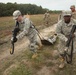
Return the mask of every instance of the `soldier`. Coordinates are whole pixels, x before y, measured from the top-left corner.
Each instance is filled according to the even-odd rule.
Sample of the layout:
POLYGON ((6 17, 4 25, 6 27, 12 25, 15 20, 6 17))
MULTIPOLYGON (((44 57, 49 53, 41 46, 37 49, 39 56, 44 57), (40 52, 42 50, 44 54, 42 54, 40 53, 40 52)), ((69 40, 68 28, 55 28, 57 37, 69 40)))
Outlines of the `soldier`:
POLYGON ((62 20, 63 18, 63 12, 65 11, 62 11, 58 17, 58 21, 62 20))
POLYGON ((21 12, 18 10, 17 10, 13 12, 13 19, 17 21, 19 23, 19 27, 21 31, 15 38, 13 38, 11 39, 16 41, 15 42, 25 36, 27 36, 30 41, 30 48, 29 46, 30 50, 35 54, 31 57, 33 57, 37 56, 37 46, 40 46, 38 47, 42 46, 40 39, 38 36, 37 32, 33 25, 32 21, 29 20, 29 18, 24 18, 26 17, 22 16, 21 12), (37 40, 37 38, 38 38, 38 39, 37 40))
MULTIPOLYGON (((64 50, 66 47, 66 43, 68 39, 68 37, 73 26, 74 25, 76 25, 76 20, 72 18, 71 19, 72 15, 71 11, 64 11, 63 14, 63 20, 60 20, 57 24, 56 31, 57 35, 59 38, 59 45, 58 50, 60 54, 60 56, 62 60, 61 61, 61 65, 60 63, 59 68, 63 68, 65 65, 65 60, 64 51, 66 50, 64 50)), ((76 36, 75 38, 76 34, 76 31, 73 36, 74 38, 74 45, 73 43, 74 47, 74 53, 76 50, 76 45, 75 47, 76 43, 76 36)), ((70 52, 70 48, 69 50, 68 54, 70 52)))
POLYGON ((50 15, 48 10, 44 15, 44 19, 43 17, 45 25, 49 25, 50 21, 50 15))
POLYGON ((75 5, 72 5, 70 8, 72 12, 72 18, 76 19, 76 14, 75 5))

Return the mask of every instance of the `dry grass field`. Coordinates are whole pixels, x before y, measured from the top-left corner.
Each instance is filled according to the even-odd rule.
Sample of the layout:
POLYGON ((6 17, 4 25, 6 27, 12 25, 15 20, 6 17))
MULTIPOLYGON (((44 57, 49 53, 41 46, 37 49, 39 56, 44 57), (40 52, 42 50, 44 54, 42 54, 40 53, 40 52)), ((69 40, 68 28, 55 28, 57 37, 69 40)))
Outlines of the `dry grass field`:
MULTIPOLYGON (((13 28, 15 25, 14 21, 12 17, 0 17, 0 38, 4 38, 3 37, 8 35, 12 33, 11 32, 13 28)), ((43 26, 44 26, 43 21, 43 15, 30 15, 29 17, 33 22, 36 27, 43 26)), ((49 25, 52 25, 57 22, 57 19, 58 15, 54 14, 52 14, 51 17, 51 24, 49 25)), ((27 17, 27 16, 26 15, 26 17, 27 17)))
MULTIPOLYGON (((38 55, 37 57, 33 59, 31 58, 32 54, 28 49, 29 48, 24 46, 27 45, 26 40, 25 42, 25 37, 24 39, 19 41, 15 44, 16 48, 16 50, 14 54, 12 55, 11 56, 9 52, 10 46, 10 44, 11 32, 15 24, 14 23, 14 19, 13 21, 12 17, 0 17, 0 75, 76 75, 76 62, 75 64, 76 59, 75 57, 72 65, 68 64, 67 65, 66 67, 61 70, 58 67, 59 63, 59 59, 58 56, 53 55, 56 54, 53 52, 57 51, 58 43, 58 39, 57 41, 54 45, 48 46, 43 46, 41 50, 38 51, 38 55), (6 41, 8 42, 5 42, 6 41)), ((43 21, 43 15, 30 15, 29 18, 31 19, 38 30, 42 30, 44 26, 43 21)), ((51 14, 51 19, 50 23, 51 22, 49 26, 53 25, 53 24, 57 23, 58 15, 59 14, 51 14)))

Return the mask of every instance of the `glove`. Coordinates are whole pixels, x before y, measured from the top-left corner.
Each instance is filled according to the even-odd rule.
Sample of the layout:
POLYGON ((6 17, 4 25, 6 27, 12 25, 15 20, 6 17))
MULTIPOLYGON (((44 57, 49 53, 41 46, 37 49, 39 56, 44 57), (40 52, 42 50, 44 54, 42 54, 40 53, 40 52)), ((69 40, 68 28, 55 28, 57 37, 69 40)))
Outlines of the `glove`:
POLYGON ((17 38, 15 36, 13 39, 14 44, 16 41, 17 43, 17 38))
POLYGON ((68 47, 67 46, 64 50, 66 53, 68 51, 68 47))
POLYGON ((15 43, 16 41, 17 43, 17 38, 16 37, 12 37, 11 40, 11 41, 15 43))
POLYGON ((19 28, 15 28, 14 31, 16 33, 17 33, 21 30, 19 28))
POLYGON ((69 39, 65 38, 65 42, 69 41, 67 40, 69 39))

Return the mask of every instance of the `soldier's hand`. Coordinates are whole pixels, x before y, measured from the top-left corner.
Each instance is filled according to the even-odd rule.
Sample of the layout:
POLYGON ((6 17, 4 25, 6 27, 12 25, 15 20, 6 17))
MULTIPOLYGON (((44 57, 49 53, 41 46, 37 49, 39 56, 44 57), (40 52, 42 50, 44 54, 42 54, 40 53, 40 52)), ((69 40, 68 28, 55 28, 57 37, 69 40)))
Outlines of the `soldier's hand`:
POLYGON ((11 40, 11 41, 15 43, 16 41, 17 43, 17 38, 16 37, 12 37, 11 40))
POLYGON ((65 47, 64 51, 67 52, 68 51, 68 47, 65 47))
POLYGON ((18 33, 20 30, 20 29, 16 27, 14 30, 14 33, 18 33))
POLYGON ((65 38, 65 42, 69 41, 67 40, 69 39, 65 38))

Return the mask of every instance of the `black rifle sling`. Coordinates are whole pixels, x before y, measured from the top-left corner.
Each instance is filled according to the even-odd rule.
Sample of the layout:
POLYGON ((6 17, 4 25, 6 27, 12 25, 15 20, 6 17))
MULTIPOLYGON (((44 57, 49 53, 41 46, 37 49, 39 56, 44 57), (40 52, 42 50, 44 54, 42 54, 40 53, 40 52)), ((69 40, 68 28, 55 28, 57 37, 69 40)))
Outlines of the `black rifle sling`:
MULTIPOLYGON (((18 31, 19 27, 19 24, 20 23, 16 22, 15 28, 12 32, 13 37, 16 37, 17 33, 19 30, 18 31)), ((12 46, 11 44, 10 54, 13 54, 14 52, 14 41, 11 41, 12 46)))
POLYGON ((32 28, 34 28, 37 32, 38 37, 39 35, 39 37, 41 41, 40 33, 37 28, 36 28, 34 24, 30 23, 32 24, 32 28))
POLYGON ((66 44, 66 45, 68 48, 72 39, 73 39, 72 36, 74 33, 76 29, 76 25, 73 25, 73 26, 70 33, 68 40, 66 44))
POLYGON ((71 61, 72 63, 73 54, 73 49, 74 51, 73 47, 74 49, 73 40, 72 38, 72 42, 71 51, 71 56, 70 54, 71 61))
POLYGON ((16 28, 17 26, 19 29, 19 24, 17 20, 16 24, 16 28))
MULTIPOLYGON (((76 29, 76 25, 73 25, 72 29, 71 30, 70 35, 67 42, 66 46, 69 47, 71 42, 71 52, 69 58, 70 56, 70 61, 67 63, 72 63, 73 53, 74 48, 73 50, 74 46, 73 48, 73 41, 74 43, 72 36, 74 33, 76 29)), ((66 59, 66 61, 67 61, 67 60, 66 59)))

